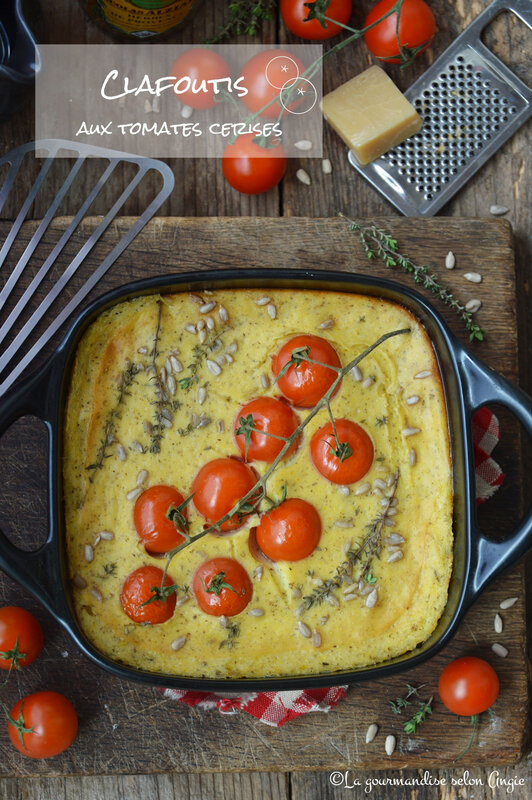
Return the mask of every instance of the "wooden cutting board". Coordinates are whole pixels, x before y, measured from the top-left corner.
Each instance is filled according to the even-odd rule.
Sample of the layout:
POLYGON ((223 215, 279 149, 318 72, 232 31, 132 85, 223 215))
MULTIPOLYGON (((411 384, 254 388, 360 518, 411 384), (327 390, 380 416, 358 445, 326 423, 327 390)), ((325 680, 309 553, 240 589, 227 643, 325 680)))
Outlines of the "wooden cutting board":
MULTIPOLYGON (((48 761, 25 759, 12 749, 5 730, 0 731, 0 776, 274 770, 362 769, 449 766, 466 745, 471 731, 468 721, 448 714, 437 697, 437 677, 450 659, 469 653, 485 657, 498 669, 502 691, 491 718, 483 714, 478 741, 460 764, 499 764, 517 761, 522 751, 527 705, 523 571, 517 567, 489 587, 466 616, 455 639, 436 658, 412 671, 387 680, 351 686, 345 699, 329 714, 311 714, 275 730, 244 714, 223 717, 216 711, 203 712, 167 700, 156 690, 114 678, 90 663, 36 601, 7 577, 0 576, 0 602, 17 603, 35 611, 45 630, 45 646, 38 663, 12 678, 0 696, 9 706, 23 694, 43 688, 64 691, 74 702, 81 720, 79 738, 66 753, 48 761), (402 733, 403 718, 393 714, 388 701, 405 693, 406 683, 423 686, 422 698, 435 694, 434 713, 413 738, 402 733), (492 621, 502 599, 517 595, 518 601, 510 610, 500 612, 504 619, 504 633, 495 636, 492 621), (389 732, 397 736, 397 748, 392 757, 385 756, 384 741, 389 732), (489 649, 496 639, 509 649, 508 657, 502 660, 489 649), (375 721, 380 730, 373 744, 365 745, 366 728, 375 721)), ((131 280, 158 274, 228 267, 278 267, 334 269, 380 275, 411 285, 411 278, 368 262, 355 236, 339 219, 159 218, 152 221, 101 282, 92 296, 131 280)), ((472 348, 478 355, 513 381, 517 381, 517 347, 514 269, 511 228, 504 220, 419 219, 376 219, 376 223, 395 234, 404 253, 436 270, 463 301, 477 296, 484 302, 477 320, 488 332, 487 341, 472 348), (456 270, 446 271, 443 264, 449 249, 456 253, 456 270), (480 271, 484 281, 478 286, 463 278, 468 271, 480 271)), ((2 440, 3 490, 0 500, 0 526, 20 546, 30 549, 43 541, 46 533, 45 437, 42 425, 26 421, 16 424, 2 440)), ((522 477, 519 454, 519 430, 509 414, 500 411, 502 440, 495 454, 508 476, 502 489, 480 511, 480 522, 486 531, 501 536, 519 516, 522 477)), ((90 219, 60 257, 62 267, 98 222, 90 219)), ((10 258, 12 264, 28 243, 38 223, 26 223, 10 258)), ((104 247, 88 259, 69 294, 100 261, 104 247)), ((112 225, 107 243, 115 243, 132 221, 124 217, 112 225)), ((45 250, 56 240, 70 220, 58 219, 46 237, 45 250)), ((447 307, 443 314, 460 338, 468 339, 462 324, 447 307)), ((0 237, 3 242, 10 223, 0 222, 0 237)), ((26 274, 26 284, 35 268, 33 262, 26 274)))

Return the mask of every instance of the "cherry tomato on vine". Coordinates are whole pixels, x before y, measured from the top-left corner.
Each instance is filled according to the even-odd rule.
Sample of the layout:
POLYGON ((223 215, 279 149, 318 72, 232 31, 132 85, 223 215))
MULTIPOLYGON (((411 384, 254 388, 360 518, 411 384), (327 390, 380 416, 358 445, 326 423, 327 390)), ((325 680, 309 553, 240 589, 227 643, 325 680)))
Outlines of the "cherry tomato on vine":
MULTIPOLYGON (((171 509, 178 509, 184 502, 184 496, 174 487, 163 485, 156 485, 148 488, 137 499, 134 508, 133 516, 135 528, 148 553, 155 555, 164 554, 184 541, 184 537, 178 530, 174 521, 167 516, 171 509)), ((186 520, 187 512, 186 506, 181 512, 186 520)))
MULTIPOLYGON (((325 28, 316 18, 306 22, 310 9, 305 5, 309 0, 280 0, 280 12, 284 23, 288 30, 297 36, 310 40, 326 40, 336 35, 342 31, 342 27, 331 22, 326 22, 325 28)), ((348 23, 352 9, 352 0, 331 0, 325 14, 329 19, 334 20, 344 25, 348 23)))
MULTIPOLYGON (((407 52, 407 57, 421 53, 429 47, 436 32, 436 23, 433 12, 424 0, 404 0, 401 8, 398 34, 401 47, 408 51, 417 50, 415 54, 407 52)), ((398 63, 403 61, 397 39, 397 15, 395 11, 364 35, 367 46, 373 55, 380 59, 393 63, 398 63)), ((380 0, 369 13, 364 23, 364 27, 371 25, 380 19, 393 7, 397 0, 380 0)))
MULTIPOLYGON (((199 514, 204 517, 208 524, 213 524, 226 515, 253 487, 257 481, 257 476, 253 469, 238 459, 229 457, 216 459, 206 464, 200 469, 195 478, 192 486, 193 502, 199 514)), ((238 518, 237 514, 220 525, 220 529, 225 532, 237 529, 244 523, 246 517, 238 518)))
MULTIPOLYGON (((245 404, 238 413, 234 425, 235 439, 242 456, 248 461, 264 461, 269 463, 273 462, 287 442, 277 437, 289 438, 295 431, 299 423, 299 419, 293 410, 285 401, 270 397, 258 397, 245 404), (237 429, 244 431, 251 415, 253 427, 248 433, 236 433, 237 429), (246 437, 249 441, 246 448, 246 437)), ((298 447, 297 439, 292 445, 284 457, 289 457, 298 447)))
MULTIPOLYGON (((310 334, 302 334, 294 337, 284 344, 272 360, 273 373, 277 377, 291 358, 294 351, 308 349, 306 356, 311 359, 321 363, 315 364, 302 359, 298 364, 292 363, 277 381, 277 385, 284 396, 292 403, 297 406, 306 408, 316 405, 337 377, 337 372, 325 365, 341 368, 341 363, 335 349, 326 339, 310 334)), ((340 383, 334 393, 339 390, 340 383)))
POLYGON ((43 634, 41 626, 37 619, 29 612, 22 608, 14 606, 0 607, 0 669, 9 670, 10 668, 19 669, 28 666, 39 656, 43 645, 43 634))
POLYGON ((276 508, 262 515, 256 530, 257 543, 264 554, 274 561, 298 561, 310 555, 318 545, 321 535, 322 527, 320 515, 313 505, 304 500, 297 498, 290 498, 285 500, 276 508))
POLYGON ((334 421, 340 446, 347 444, 349 449, 340 457, 336 454, 338 448, 331 421, 315 432, 311 440, 310 449, 312 461, 317 470, 329 481, 336 484, 345 485, 353 483, 359 480, 369 471, 374 459, 374 448, 372 440, 363 428, 357 424, 347 419, 339 419, 334 421))
MULTIPOLYGON (((204 83, 205 92, 201 82, 231 77, 231 70, 226 61, 217 53, 207 48, 191 48, 180 55, 174 62, 170 74, 178 79, 175 86, 178 91, 180 87, 187 90, 180 92, 176 91, 176 96, 185 104, 195 109, 206 109, 214 107, 216 103, 214 88, 212 84, 204 83), (191 81, 191 88, 185 89, 189 82, 187 78, 191 81), (192 86, 201 90, 194 92, 192 86)), ((223 83, 220 88, 225 88, 223 83)))
POLYGON ((230 185, 239 192, 246 194, 259 194, 270 190, 280 182, 286 171, 287 160, 284 148, 280 144, 276 144, 272 147, 263 147, 254 140, 258 137, 252 133, 240 135, 233 144, 228 144, 223 154, 222 165, 224 176, 230 185))
MULTIPOLYGON (((154 588, 161 587, 164 571, 156 566, 142 566, 132 572, 124 581, 120 597, 122 608, 129 618, 138 623, 160 624, 165 622, 171 618, 175 610, 176 600, 175 591, 165 598, 152 600, 154 596, 154 588)), ((173 580, 166 574, 163 586, 168 587, 174 585, 173 580)))
POLYGON ((16 724, 8 723, 8 733, 14 747, 26 756, 33 758, 47 758, 55 756, 67 749, 73 742, 76 737, 78 728, 78 720, 76 712, 71 702, 65 696, 53 691, 39 691, 21 699, 11 708, 10 717, 16 724))
POLYGON ((253 590, 251 581, 248 574, 242 565, 234 559, 222 557, 217 557, 205 562, 197 569, 193 579, 192 587, 199 606, 205 613, 215 616, 233 616, 239 614, 248 604, 252 597, 253 590))
POLYGON ((461 716, 474 716, 490 708, 497 699, 499 692, 499 680, 495 671, 489 663, 479 658, 470 656, 457 659, 448 664, 441 674, 438 688, 441 700, 450 711, 461 716))
MULTIPOLYGON (((269 119, 277 119, 281 113, 286 113, 280 100, 285 98, 286 89, 290 87, 298 77, 303 75, 305 68, 300 60, 290 52, 280 49, 268 49, 258 53, 249 60, 242 69, 240 85, 246 89, 248 93, 241 99, 251 113, 261 112, 259 116, 269 119), (269 108, 263 108, 270 103, 269 108)), ((291 111, 301 102, 302 98, 296 99, 287 97, 286 104, 291 111)), ((297 92, 295 88, 294 98, 297 92)))

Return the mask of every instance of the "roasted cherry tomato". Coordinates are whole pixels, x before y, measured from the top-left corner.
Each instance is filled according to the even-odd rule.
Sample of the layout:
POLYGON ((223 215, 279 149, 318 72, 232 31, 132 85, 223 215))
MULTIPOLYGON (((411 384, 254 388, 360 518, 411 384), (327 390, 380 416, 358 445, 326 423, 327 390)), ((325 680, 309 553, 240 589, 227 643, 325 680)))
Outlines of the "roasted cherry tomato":
MULTIPOLYGON (((340 368, 341 362, 334 348, 326 339, 310 334, 302 334, 294 337, 284 344, 272 360, 273 373, 277 377, 291 358, 294 351, 308 348, 308 358, 321 363, 316 364, 303 360, 298 364, 291 364, 278 380, 277 385, 284 396, 293 404, 300 407, 311 407, 317 404, 330 387, 337 376, 337 371, 321 364, 327 364, 333 367, 340 368)), ((340 386, 336 388, 335 395, 340 386)))
MULTIPOLYGON (((181 54, 175 61, 171 70, 171 75, 177 78, 175 95, 185 104, 195 109, 207 109, 216 106, 216 98, 213 84, 208 84, 209 80, 218 80, 231 77, 231 70, 226 61, 217 53, 207 48, 193 48, 181 54), (185 88, 189 84, 188 77, 191 81, 190 88, 185 88), (179 92, 180 88, 187 90, 179 92), (193 91, 195 87, 198 91, 193 91)), ((217 88, 222 89, 227 87, 227 83, 223 83, 217 88)))
POLYGON ((78 720, 76 712, 71 702, 61 694, 53 691, 39 691, 21 699, 11 708, 10 716, 14 723, 8 722, 8 733, 14 747, 26 756, 33 758, 48 758, 59 754, 68 748, 73 742, 76 737, 78 726, 78 720))
MULTIPOLYGON (((245 404, 238 413, 234 425, 235 439, 242 455, 248 461, 258 461, 273 462, 286 443, 281 437, 288 438, 293 434, 299 423, 298 417, 285 401, 270 397, 258 397, 245 404), (251 415, 254 427, 249 434, 249 443, 246 448, 246 433, 236 434, 237 429, 244 430, 251 415)), ((283 458, 289 457, 297 448, 299 441, 295 441, 283 458)))
MULTIPOLYGON (((174 487, 163 485, 156 485, 148 488, 139 496, 135 504, 133 516, 136 530, 148 553, 155 555, 164 554, 184 541, 184 536, 178 531, 179 523, 167 518, 172 509, 177 509, 184 503, 184 496, 174 487)), ((184 508, 181 512, 186 519, 188 509, 184 508)))
POLYGON ((276 508, 262 515, 256 530, 257 543, 264 554, 274 561, 297 561, 307 557, 314 551, 320 540, 322 527, 320 516, 315 507, 306 501, 298 498, 290 498, 285 500, 276 508))
POLYGON ((193 579, 193 590, 199 606, 205 613, 215 616, 233 616, 239 614, 249 603, 253 594, 252 584, 248 574, 242 565, 234 559, 222 557, 218 557, 205 562, 197 569, 193 579))
POLYGON ((22 608, 14 606, 0 607, 0 668, 7 670, 11 668, 18 669, 29 665, 36 659, 42 650, 43 642, 43 634, 41 626, 37 619, 29 612, 22 608))
MULTIPOLYGON (((409 58, 412 50, 417 50, 416 55, 429 47, 436 31, 436 22, 432 11, 424 0, 405 0, 401 8, 398 34, 401 47, 408 51, 404 54, 409 58)), ((397 13, 392 13, 364 35, 367 46, 373 55, 382 60, 397 63, 403 61, 397 39, 397 13)), ((364 27, 371 25, 384 16, 394 5, 397 0, 381 0, 370 12, 365 20, 364 27)))
MULTIPOLYGON (((243 79, 240 85, 247 89, 247 94, 242 97, 242 101, 253 114, 263 109, 259 116, 269 119, 277 119, 284 108, 279 98, 285 98, 286 89, 293 85, 297 78, 303 75, 305 69, 301 61, 288 51, 280 49, 274 50, 268 49, 258 53, 249 60, 242 70, 241 75, 243 79), (263 107, 272 102, 267 108, 263 107)), ((292 98, 284 104, 291 110, 296 108, 303 98, 296 100, 292 98)), ((297 88, 292 95, 297 95, 297 88)))
POLYGON ((374 448, 372 440, 363 428, 357 424, 347 419, 339 419, 334 421, 340 446, 340 455, 337 455, 338 447, 334 434, 332 423, 329 422, 315 432, 311 440, 310 449, 312 461, 319 472, 328 480, 336 484, 345 485, 353 483, 359 480, 369 471, 374 459, 374 448))
MULTIPOLYGON (((145 623, 156 624, 163 623, 170 619, 174 613, 176 602, 175 592, 162 599, 151 600, 154 596, 154 589, 160 589, 163 577, 163 570, 154 566, 142 566, 131 573, 124 582, 120 598, 123 611, 136 623, 145 623)), ((164 587, 172 586, 174 583, 170 576, 166 575, 164 582, 164 587)))
MULTIPOLYGON (((235 458, 226 457, 216 459, 206 464, 200 469, 195 478, 192 486, 193 502, 200 515, 204 517, 208 524, 214 524, 229 512, 253 487, 257 481, 256 473, 247 465, 235 458)), ((219 527, 224 532, 234 530, 241 526, 246 519, 235 516, 227 520, 219 527)))
POLYGON ((493 705, 499 695, 499 680, 497 674, 488 662, 476 657, 463 657, 453 661, 447 665, 441 674, 438 688, 441 700, 450 711, 461 716, 473 716, 485 711, 493 705))
POLYGON ((279 183, 285 174, 287 162, 285 151, 280 143, 272 147, 263 147, 255 141, 256 135, 254 133, 240 135, 233 143, 226 146, 222 160, 222 167, 225 178, 232 187, 241 193, 250 194, 258 194, 268 191, 279 183))
POLYGON ((338 25, 328 21, 325 28, 316 18, 306 22, 310 10, 306 5, 310 0, 280 0, 280 12, 285 26, 294 34, 302 38, 310 40, 323 40, 331 38, 342 31, 341 25, 347 24, 351 15, 352 5, 352 0, 331 0, 325 12, 325 16, 342 24, 338 25))

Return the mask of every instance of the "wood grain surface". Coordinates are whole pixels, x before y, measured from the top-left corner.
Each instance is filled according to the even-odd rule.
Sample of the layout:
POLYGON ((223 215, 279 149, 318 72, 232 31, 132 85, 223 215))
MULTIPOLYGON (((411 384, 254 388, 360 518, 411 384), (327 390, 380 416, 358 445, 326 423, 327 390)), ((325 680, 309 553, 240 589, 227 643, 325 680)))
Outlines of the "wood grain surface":
MULTIPOLYGON (((510 650, 507 658, 496 661, 504 688, 492 719, 483 720, 477 746, 467 755, 466 764, 502 764, 517 761, 522 751, 527 705, 524 642, 523 572, 518 567, 490 586, 468 614, 454 641, 431 662, 392 679, 353 686, 333 713, 310 715, 279 730, 270 729, 244 714, 230 717, 190 709, 166 700, 154 689, 115 679, 88 662, 34 601, 28 601, 44 624, 47 646, 39 670, 24 671, 4 692, 11 699, 41 683, 57 689, 69 682, 69 693, 83 720, 77 742, 64 754, 46 762, 20 759, 4 736, 0 741, 0 769, 4 775, 99 774, 125 773, 208 772, 263 769, 290 770, 409 767, 451 764, 467 743, 470 732, 467 722, 449 715, 435 699, 433 716, 413 739, 401 733, 401 719, 393 714, 388 701, 404 693, 406 682, 423 686, 426 697, 436 693, 436 677, 450 657, 475 652, 495 660, 490 648, 494 640, 493 619, 501 601, 511 595, 520 599, 504 616, 505 628, 499 639, 510 650), (392 758, 384 755, 384 737, 392 731, 398 738, 398 747, 392 758), (380 725, 380 734, 372 745, 365 745, 365 731, 373 720, 380 725)), ((99 284, 94 294, 142 277, 217 268, 280 267, 349 271, 390 277, 390 270, 368 262, 355 235, 348 231, 345 222, 335 219, 159 218, 151 222, 99 284)), ((489 331, 485 342, 474 347, 478 355, 512 379, 517 377, 517 356, 515 330, 513 257, 510 228, 504 220, 415 219, 376 219, 376 223, 392 232, 413 261, 441 269, 447 251, 454 250, 459 267, 446 277, 459 297, 467 299, 472 291, 484 301, 478 320, 489 331), (482 284, 474 287, 463 277, 479 260, 484 263, 482 284), (494 313, 492 296, 501 302, 494 313)), ((39 423, 20 424, 2 440, 3 463, 12 478, 0 501, 1 524, 20 546, 29 547, 33 529, 31 511, 41 513, 44 454, 33 446, 39 423), (30 501, 21 514, 21 499, 28 491, 41 498, 38 507, 30 501), (25 461, 30 463, 33 479, 26 477, 25 461)), ((497 455, 509 477, 485 516, 487 533, 497 535, 509 529, 508 506, 519 508, 521 499, 518 458, 518 430, 508 419, 497 455)), ((59 258, 58 269, 66 264, 99 221, 89 219, 59 258)), ((32 236, 37 223, 27 221, 12 253, 15 260, 32 236)), ((42 246, 46 251, 62 233, 70 219, 56 219, 42 246)), ((1 578, 2 601, 13 603, 22 591, 9 580, 1 578)), ((73 281, 72 293, 98 263, 91 255, 73 281)), ((467 340, 465 329, 454 313, 445 308, 445 318, 460 338, 467 340)), ((132 222, 119 217, 109 234, 109 245, 115 242, 132 222)), ((393 274, 400 283, 410 284, 409 276, 393 274)), ((0 222, 0 236, 7 234, 9 224, 0 222)))
MULTIPOLYGON (((177 182, 161 214, 224 216, 332 216, 338 211, 367 218, 397 213, 347 163, 345 147, 326 126, 324 133, 325 155, 331 159, 334 174, 326 180, 317 161, 302 158, 289 164, 287 175, 280 188, 260 197, 239 196, 222 179, 220 165, 213 161, 170 161, 177 182), (311 174, 312 187, 303 187, 294 176, 300 165, 311 174)), ((217 796, 223 798, 290 798, 294 800, 325 800, 329 798, 366 797, 363 790, 332 789, 327 773, 303 772, 290 774, 206 775, 179 774, 111 777, 25 778, 0 780, 0 797, 11 800, 60 797, 103 798, 200 798, 217 796)), ((519 338, 519 371, 521 384, 532 394, 532 317, 530 299, 532 268, 532 200, 530 192, 530 123, 521 129, 442 210, 443 217, 485 217, 492 202, 508 206, 515 241, 517 290, 516 304, 519 338)), ((41 43, 112 43, 112 39, 86 19, 80 5, 71 0, 46 0, 33 22, 41 43)), ((388 68, 393 79, 404 90, 439 55, 490 0, 429 0, 438 21, 438 34, 432 47, 418 59, 413 69, 388 68)), ((44 431, 23 439, 20 473, 3 475, 5 486, 12 486, 26 474, 30 476, 19 497, 30 517, 30 524, 16 523, 23 540, 43 540, 46 506, 31 488, 46 468, 43 457, 44 431)), ((488 788, 491 766, 471 770, 469 786, 437 786, 412 789, 383 786, 369 795, 384 800, 407 797, 413 800, 443 800, 471 797, 480 800, 506 797, 504 788, 488 788)), ((483 37, 488 45, 530 85, 530 37, 523 25, 510 15, 501 15, 483 37)), ((326 92, 374 62, 361 42, 337 56, 325 73, 326 92)), ((222 23, 227 2, 207 0, 193 24, 171 40, 201 44, 222 23)), ((33 110, 30 104, 7 123, 0 124, 0 154, 33 138, 33 110)), ((28 163, 20 181, 2 212, 6 219, 14 218, 39 166, 28 163)), ((521 800, 530 797, 531 763, 529 754, 515 767, 501 768, 501 778, 521 777, 526 785, 516 788, 512 796, 521 800)), ((58 660, 66 641, 52 625, 48 625, 47 668, 58 660)), ((434 779, 461 779, 465 767, 440 768, 435 754, 429 768, 434 779)), ((277 18, 263 28, 262 41, 273 43, 287 40, 281 21, 277 18)), ((47 194, 31 208, 31 217, 38 219, 65 175, 65 165, 47 194)), ((392 767, 380 773, 357 771, 362 779, 378 776, 416 778, 415 770, 399 771, 392 767)), ((374 0, 357 0, 351 21, 359 27, 374 0)), ((70 214, 90 183, 89 175, 74 200, 63 205, 61 213, 70 214)), ((125 213, 138 214, 141 203, 133 197, 125 213)), ((288 740, 292 761, 287 769, 293 769, 300 756, 288 740)), ((500 298, 492 295, 489 308, 501 308, 500 298)), ((505 507, 512 511, 517 500, 510 494, 505 507)), ((481 511, 481 516, 491 517, 492 502, 481 511)), ((532 591, 528 592, 528 614, 532 619, 532 591)), ((529 558, 528 585, 532 585, 532 565, 529 558)), ((532 456, 532 448, 524 449, 528 464, 532 456)), ((267 763, 257 763, 256 771, 268 769, 267 763)), ((142 767, 132 763, 130 772, 137 773, 142 767)), ((512 466, 511 451, 503 464, 512 466)), ((116 184, 121 184, 124 175, 116 175, 116 184)), ((530 481, 523 481, 523 489, 530 489, 530 481)), ((439 727, 440 736, 446 736, 447 729, 439 727)), ((110 749, 105 738, 101 748, 110 749)), ((504 517, 505 502, 498 518, 504 517)), ((38 0, 27 0, 34 7, 38 0)))

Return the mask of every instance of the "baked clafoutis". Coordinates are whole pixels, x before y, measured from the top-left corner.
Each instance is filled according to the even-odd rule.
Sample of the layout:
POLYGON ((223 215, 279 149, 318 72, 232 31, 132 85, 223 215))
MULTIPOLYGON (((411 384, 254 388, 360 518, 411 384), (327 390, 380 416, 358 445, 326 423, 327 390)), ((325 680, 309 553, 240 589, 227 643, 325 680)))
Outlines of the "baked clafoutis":
POLYGON ((74 606, 86 638, 114 662, 149 672, 209 678, 252 678, 319 674, 374 665, 412 650, 430 636, 445 608, 452 565, 452 474, 446 405, 437 359, 425 329, 403 306, 374 297, 341 292, 230 289, 145 296, 120 303, 101 313, 84 334, 76 350, 68 396, 63 446, 63 477, 66 543, 74 606))

